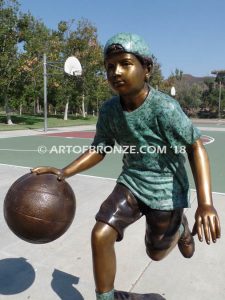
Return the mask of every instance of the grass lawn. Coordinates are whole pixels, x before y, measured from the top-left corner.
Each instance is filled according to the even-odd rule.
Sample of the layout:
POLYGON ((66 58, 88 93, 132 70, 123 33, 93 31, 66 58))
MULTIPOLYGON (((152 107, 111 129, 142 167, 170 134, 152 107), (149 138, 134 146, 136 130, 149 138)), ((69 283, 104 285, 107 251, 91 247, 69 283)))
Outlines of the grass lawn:
MULTIPOLYGON (((23 115, 21 116, 17 115, 13 115, 11 118, 14 125, 9 125, 5 124, 6 120, 6 118, 4 115, 0 115, 0 131, 9 130, 33 129, 45 128, 44 127, 44 117, 40 116, 30 115, 23 115)), ((49 116, 48 119, 48 128, 61 127, 69 126, 84 125, 96 124, 97 120, 97 117, 89 116, 85 118, 81 117, 82 116, 77 117, 73 116, 68 116, 68 120, 63 120, 63 116, 49 116)))

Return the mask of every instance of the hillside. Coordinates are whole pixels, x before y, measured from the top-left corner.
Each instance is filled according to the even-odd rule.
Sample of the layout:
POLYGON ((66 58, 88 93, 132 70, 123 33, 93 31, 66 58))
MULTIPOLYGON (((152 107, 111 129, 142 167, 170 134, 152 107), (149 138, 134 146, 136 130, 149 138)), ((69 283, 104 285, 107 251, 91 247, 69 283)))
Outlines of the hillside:
POLYGON ((204 84, 205 79, 212 79, 216 77, 210 76, 200 77, 196 77, 189 74, 183 74, 182 77, 182 81, 185 82, 190 85, 193 85, 194 83, 199 84, 204 84))

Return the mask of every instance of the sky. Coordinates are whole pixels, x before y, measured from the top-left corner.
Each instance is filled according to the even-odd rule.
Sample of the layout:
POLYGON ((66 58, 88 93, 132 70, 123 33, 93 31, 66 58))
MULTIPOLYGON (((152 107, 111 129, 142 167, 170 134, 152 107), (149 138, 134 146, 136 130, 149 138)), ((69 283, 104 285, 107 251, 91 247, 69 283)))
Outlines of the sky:
POLYGON ((33 16, 43 21, 48 28, 53 29, 57 29, 57 25, 61 20, 68 21, 72 19, 79 20, 82 18, 88 19, 97 29, 99 41, 103 46, 110 37, 119 32, 130 32, 138 34, 142 36, 150 46, 151 51, 161 65, 162 74, 166 78, 177 68, 181 70, 186 74, 190 74, 198 77, 211 75, 211 71, 225 69, 225 0, 113 0, 41 0, 37 1, 27 0, 18 0, 22 12, 30 11, 33 16))

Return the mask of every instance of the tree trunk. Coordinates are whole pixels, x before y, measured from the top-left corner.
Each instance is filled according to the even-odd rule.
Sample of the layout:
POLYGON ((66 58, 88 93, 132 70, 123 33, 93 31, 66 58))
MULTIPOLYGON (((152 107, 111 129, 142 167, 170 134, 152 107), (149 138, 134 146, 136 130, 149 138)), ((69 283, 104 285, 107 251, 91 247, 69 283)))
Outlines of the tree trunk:
POLYGON ((69 104, 69 100, 68 98, 65 106, 64 116, 64 120, 68 120, 68 110, 69 104))
POLYGON ((39 96, 36 100, 36 111, 38 115, 40 112, 39 98, 39 96))
POLYGON ((19 109, 19 114, 21 117, 22 113, 22 104, 20 104, 19 109))
POLYGON ((36 100, 34 100, 33 112, 35 116, 36 113, 36 100))
POLYGON ((97 117, 99 114, 99 101, 97 96, 96 110, 97 117))
POLYGON ((83 92, 82 99, 82 116, 85 117, 86 116, 85 111, 84 99, 85 100, 84 94, 83 92))
POLYGON ((5 108, 6 116, 6 120, 8 125, 14 125, 14 124, 11 119, 10 111, 9 106, 8 100, 6 97, 5 104, 5 108))
POLYGON ((11 115, 8 114, 6 115, 7 119, 7 125, 14 125, 14 124, 11 119, 11 115))

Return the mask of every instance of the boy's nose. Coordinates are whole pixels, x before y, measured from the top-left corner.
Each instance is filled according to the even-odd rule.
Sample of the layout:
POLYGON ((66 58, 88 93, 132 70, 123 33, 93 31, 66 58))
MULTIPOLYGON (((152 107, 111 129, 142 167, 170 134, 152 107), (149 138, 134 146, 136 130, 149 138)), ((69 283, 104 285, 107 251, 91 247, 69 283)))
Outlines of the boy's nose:
POLYGON ((122 70, 121 71, 121 66, 119 64, 115 66, 114 75, 120 75, 122 70))

